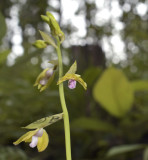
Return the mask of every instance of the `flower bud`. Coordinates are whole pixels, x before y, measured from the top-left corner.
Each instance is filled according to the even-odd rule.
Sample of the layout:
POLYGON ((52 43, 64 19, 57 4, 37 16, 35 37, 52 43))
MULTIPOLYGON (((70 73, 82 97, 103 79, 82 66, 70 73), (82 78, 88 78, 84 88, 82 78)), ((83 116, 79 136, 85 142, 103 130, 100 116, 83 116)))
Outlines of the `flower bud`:
POLYGON ((47 43, 46 45, 45 41, 41 40, 37 40, 33 45, 38 48, 43 49, 41 48, 46 48, 47 47, 47 43))

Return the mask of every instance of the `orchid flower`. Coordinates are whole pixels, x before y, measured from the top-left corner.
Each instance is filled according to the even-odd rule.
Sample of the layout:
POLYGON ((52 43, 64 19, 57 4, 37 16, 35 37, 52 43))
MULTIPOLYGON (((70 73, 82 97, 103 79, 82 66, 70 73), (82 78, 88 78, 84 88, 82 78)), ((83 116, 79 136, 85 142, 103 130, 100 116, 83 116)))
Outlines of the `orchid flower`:
POLYGON ((43 128, 39 128, 41 129, 38 129, 31 131, 28 132, 22 136, 15 142, 12 144, 17 145, 20 143, 24 141, 25 142, 30 142, 29 146, 32 148, 36 147, 37 145, 38 152, 40 152, 44 151, 47 147, 49 142, 49 138, 47 133, 43 128))
POLYGON ((87 89, 87 85, 83 80, 80 75, 76 74, 75 73, 77 69, 77 65, 76 60, 74 63, 70 68, 66 74, 62 77, 61 77, 57 83, 57 85, 58 85, 63 82, 67 80, 70 80, 68 82, 68 86, 70 89, 74 89, 76 86, 76 81, 77 81, 83 86, 85 90, 87 89))
POLYGON ((52 115, 52 116, 45 117, 34 122, 30 124, 25 127, 21 127, 27 129, 35 129, 31 131, 30 131, 23 135, 16 141, 12 144, 17 145, 20 143, 24 141, 25 142, 29 142, 30 144, 28 145, 32 148, 35 148, 37 145, 38 152, 40 152, 44 151, 47 147, 49 142, 49 138, 47 132, 43 128, 48 126, 62 119, 63 117, 63 113, 59 113, 61 114, 52 115))

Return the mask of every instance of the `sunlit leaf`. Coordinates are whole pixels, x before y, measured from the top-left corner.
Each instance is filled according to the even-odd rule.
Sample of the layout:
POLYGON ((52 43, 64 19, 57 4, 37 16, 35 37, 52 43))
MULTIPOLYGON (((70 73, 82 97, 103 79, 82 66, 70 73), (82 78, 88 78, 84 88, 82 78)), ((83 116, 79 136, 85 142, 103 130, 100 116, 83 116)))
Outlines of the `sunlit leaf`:
POLYGON ((30 129, 43 128, 52 124, 62 119, 63 117, 63 113, 59 113, 61 114, 52 115, 52 116, 45 117, 30 124, 25 127, 22 128, 30 129))
POLYGON ((101 106, 114 116, 119 117, 121 117, 125 115, 131 108, 133 103, 134 97, 134 96, 131 84, 123 73, 123 72, 117 69, 113 68, 110 68, 106 70, 101 77, 96 83, 93 90, 93 94, 94 98, 97 102, 101 104, 101 106))

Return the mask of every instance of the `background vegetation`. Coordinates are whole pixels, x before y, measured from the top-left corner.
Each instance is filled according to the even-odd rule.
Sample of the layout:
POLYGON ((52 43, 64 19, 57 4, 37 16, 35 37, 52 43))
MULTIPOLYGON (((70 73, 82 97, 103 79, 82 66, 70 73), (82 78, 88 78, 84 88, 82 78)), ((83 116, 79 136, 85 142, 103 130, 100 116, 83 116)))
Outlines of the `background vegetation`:
MULTIPOLYGON (((77 15, 85 15, 86 25, 86 35, 80 38, 81 43, 73 44, 71 38, 76 29, 71 22, 63 23, 61 19, 64 7, 61 7, 62 0, 57 1, 57 5, 51 5, 53 0, 5 0, 0 3, 0 77, 0 160, 17 160, 21 159, 28 160, 58 160, 56 159, 65 160, 64 134, 62 121, 56 123, 47 128, 50 138, 48 149, 42 153, 38 153, 36 149, 31 149, 24 143, 16 147, 12 143, 25 132, 21 127, 43 117, 61 112, 61 109, 56 81, 52 85, 49 89, 42 93, 39 93, 33 84, 37 76, 42 70, 44 66, 43 61, 57 57, 51 47, 45 50, 38 50, 31 46, 35 39, 41 38, 37 30, 42 30, 46 31, 47 27, 41 19, 39 15, 45 14, 46 10, 51 11, 58 15, 61 26, 65 33, 67 41, 63 44, 64 68, 66 72, 68 68, 76 58, 78 65, 78 74, 82 74, 83 79, 88 83, 88 91, 86 93, 79 84, 75 90, 69 90, 65 82, 65 89, 66 99, 70 117, 71 129, 72 151, 73 159, 78 160, 97 160, 101 159, 120 160, 148 160, 148 151, 147 147, 148 139, 148 61, 148 10, 143 15, 139 15, 136 9, 137 5, 148 5, 148 0, 123 0, 117 1, 122 13, 118 19, 123 27, 119 32, 124 44, 124 50, 127 59, 121 60, 115 55, 108 57, 102 45, 102 41, 105 37, 110 45, 110 49, 114 51, 111 41, 111 37, 116 34, 115 25, 115 19, 111 17, 108 21, 105 21, 101 24, 93 19, 98 12, 97 2, 89 0, 83 1, 75 13, 77 15), (18 34, 22 36, 22 43, 20 39, 20 43, 24 50, 23 54, 16 54, 15 43, 16 39, 13 36, 18 34)), ((114 2, 114 0, 104 2, 104 7, 111 9, 114 2)))

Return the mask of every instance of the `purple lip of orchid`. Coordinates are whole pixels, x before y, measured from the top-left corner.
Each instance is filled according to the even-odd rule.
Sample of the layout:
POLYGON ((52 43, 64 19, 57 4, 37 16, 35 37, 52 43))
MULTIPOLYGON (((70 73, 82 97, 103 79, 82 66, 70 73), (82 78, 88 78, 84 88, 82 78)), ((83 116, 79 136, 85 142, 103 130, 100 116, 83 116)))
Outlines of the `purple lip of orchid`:
POLYGON ((68 81, 68 86, 71 90, 72 89, 76 88, 76 81, 71 79, 68 81))
POLYGON ((40 80, 40 84, 44 86, 44 84, 45 86, 48 80, 44 78, 45 79, 40 80))
POLYGON ((38 131, 33 137, 32 135, 32 140, 30 144, 28 145, 32 148, 36 147, 38 142, 38 138, 42 136, 43 134, 43 128, 42 128, 39 130, 38 131))
POLYGON ((53 69, 50 69, 46 71, 46 77, 49 78, 51 77, 53 73, 53 69))

